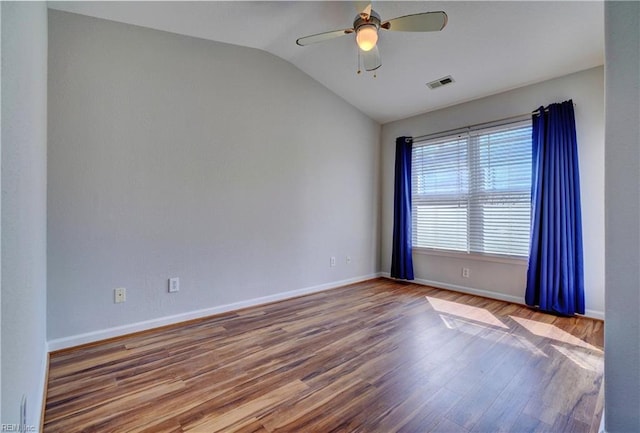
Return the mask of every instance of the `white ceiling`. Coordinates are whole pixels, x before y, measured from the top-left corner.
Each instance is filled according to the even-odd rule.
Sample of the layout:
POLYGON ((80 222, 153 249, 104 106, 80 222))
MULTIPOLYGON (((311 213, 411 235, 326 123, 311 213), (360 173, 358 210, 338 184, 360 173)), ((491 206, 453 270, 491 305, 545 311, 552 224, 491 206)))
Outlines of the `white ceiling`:
POLYGON ((315 45, 300 48, 295 43, 296 38, 311 34, 351 27, 357 11, 363 9, 367 2, 281 1, 195 2, 48 2, 51 8, 197 37, 261 49, 287 60, 378 122, 384 123, 604 64, 604 15, 602 1, 497 1, 493 2, 477 1, 373 1, 373 7, 384 20, 415 13, 442 10, 447 13, 449 20, 443 31, 428 33, 381 32, 379 43, 382 65, 375 78, 369 73, 357 74, 357 52, 353 34, 315 45), (429 91, 425 83, 452 74, 455 84, 429 91))

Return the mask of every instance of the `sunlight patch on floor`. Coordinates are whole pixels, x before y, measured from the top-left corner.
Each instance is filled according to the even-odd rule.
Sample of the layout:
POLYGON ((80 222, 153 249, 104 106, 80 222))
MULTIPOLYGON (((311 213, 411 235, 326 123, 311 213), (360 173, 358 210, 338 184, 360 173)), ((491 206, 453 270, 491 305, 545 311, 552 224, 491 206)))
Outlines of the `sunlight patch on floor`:
POLYGON ((487 324, 488 325, 508 329, 510 328, 502 322, 490 312, 485 309, 436 298, 427 296, 425 297, 435 310, 441 313, 445 313, 465 318, 471 320, 487 324))
POLYGON ((594 354, 578 348, 568 348, 552 344, 551 346, 569 359, 581 368, 595 372, 599 372, 602 371, 603 365, 603 358, 601 354, 594 354))
POLYGON ((536 356, 549 357, 546 354, 523 336, 516 335, 498 328, 490 327, 474 322, 455 317, 451 317, 441 314, 440 317, 447 328, 463 332, 467 334, 473 335, 483 339, 508 345, 519 349, 523 349, 536 356))
POLYGON ((583 341, 567 332, 562 330, 554 325, 514 316, 510 316, 511 318, 533 334, 542 337, 551 339, 560 342, 569 344, 602 353, 603 351, 590 344, 583 341))

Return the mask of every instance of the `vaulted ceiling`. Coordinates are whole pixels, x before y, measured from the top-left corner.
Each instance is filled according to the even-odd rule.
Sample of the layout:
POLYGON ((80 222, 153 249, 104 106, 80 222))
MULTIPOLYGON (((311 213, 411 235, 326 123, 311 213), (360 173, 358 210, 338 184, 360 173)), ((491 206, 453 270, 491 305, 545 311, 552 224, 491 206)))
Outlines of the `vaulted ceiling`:
POLYGON ((297 46, 295 40, 301 36, 351 27, 356 14, 366 6, 367 2, 283 1, 205 1, 199 2, 48 2, 52 8, 207 39, 261 49, 290 62, 378 122, 384 123, 601 65, 604 61, 604 10, 602 1, 494 1, 373 1, 373 7, 384 20, 415 13, 443 10, 448 14, 448 24, 441 32, 423 33, 381 32, 379 42, 382 64, 375 77, 370 73, 357 74, 358 56, 354 35, 349 35, 306 47, 297 46), (425 84, 448 75, 453 76, 454 84, 432 90, 425 84))

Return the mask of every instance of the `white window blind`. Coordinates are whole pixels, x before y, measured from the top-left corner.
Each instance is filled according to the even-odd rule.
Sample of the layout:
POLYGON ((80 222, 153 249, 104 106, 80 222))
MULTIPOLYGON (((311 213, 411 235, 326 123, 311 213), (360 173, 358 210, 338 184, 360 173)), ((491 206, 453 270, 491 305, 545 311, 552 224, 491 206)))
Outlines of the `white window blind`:
POLYGON ((474 128, 460 133, 414 142, 412 157, 412 203, 413 247, 476 253, 524 257, 528 256, 530 229, 531 152, 531 121, 527 120, 506 125, 474 128))

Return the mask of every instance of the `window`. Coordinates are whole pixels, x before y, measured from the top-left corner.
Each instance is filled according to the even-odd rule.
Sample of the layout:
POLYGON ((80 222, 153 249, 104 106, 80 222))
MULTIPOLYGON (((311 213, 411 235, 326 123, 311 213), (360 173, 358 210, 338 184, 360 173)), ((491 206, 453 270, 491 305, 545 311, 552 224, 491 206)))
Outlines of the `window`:
POLYGON ((527 257, 529 251, 531 192, 531 120, 504 125, 469 128, 462 132, 414 142, 412 154, 412 201, 413 247, 422 248, 508 256, 527 257))

